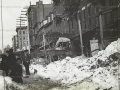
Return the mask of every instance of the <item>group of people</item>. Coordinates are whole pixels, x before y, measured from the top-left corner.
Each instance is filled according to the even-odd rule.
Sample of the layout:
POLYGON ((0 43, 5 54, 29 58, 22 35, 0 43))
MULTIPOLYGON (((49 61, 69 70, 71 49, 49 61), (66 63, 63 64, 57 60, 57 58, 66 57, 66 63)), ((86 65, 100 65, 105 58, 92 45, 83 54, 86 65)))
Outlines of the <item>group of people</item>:
POLYGON ((25 67, 26 71, 26 75, 30 75, 29 68, 30 60, 30 56, 27 52, 25 55, 25 57, 23 61, 18 55, 13 53, 13 49, 9 49, 11 50, 7 51, 7 56, 6 54, 2 54, 1 58, 2 58, 1 64, 1 68, 4 72, 5 70, 6 76, 10 76, 12 79, 14 81, 18 83, 23 83, 22 77, 23 73, 22 65, 21 65, 22 63, 25 67))

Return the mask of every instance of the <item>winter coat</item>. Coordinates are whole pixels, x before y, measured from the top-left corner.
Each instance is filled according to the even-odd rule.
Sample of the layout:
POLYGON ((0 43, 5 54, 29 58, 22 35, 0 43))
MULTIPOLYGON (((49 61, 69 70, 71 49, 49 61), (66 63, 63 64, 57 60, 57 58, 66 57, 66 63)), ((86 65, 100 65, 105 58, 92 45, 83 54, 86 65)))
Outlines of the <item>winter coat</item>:
POLYGON ((13 67, 15 68, 12 68, 10 76, 12 77, 13 81, 17 82, 18 83, 22 83, 23 82, 22 79, 22 66, 21 65, 17 65, 17 64, 13 67))

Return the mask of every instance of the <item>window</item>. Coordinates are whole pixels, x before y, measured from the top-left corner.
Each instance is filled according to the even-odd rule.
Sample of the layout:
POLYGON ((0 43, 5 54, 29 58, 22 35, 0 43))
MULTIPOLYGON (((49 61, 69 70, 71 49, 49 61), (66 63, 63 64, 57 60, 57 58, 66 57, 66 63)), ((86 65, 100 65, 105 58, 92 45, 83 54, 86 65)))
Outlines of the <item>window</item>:
POLYGON ((83 11, 83 19, 85 19, 85 8, 83 11))
POLYGON ((91 6, 89 6, 88 9, 88 16, 91 16, 91 6))
POLYGON ((107 23, 107 14, 104 14, 104 22, 106 26, 107 23))
POLYGON ((79 11, 79 17, 82 22, 82 20, 81 11, 80 13, 79 11))
POLYGON ((25 47, 25 40, 23 44, 25 47))
POLYGON ((69 29, 68 33, 70 33, 70 20, 68 20, 68 23, 69 29))
POLYGON ((25 31, 23 31, 23 34, 25 34, 25 31))
POLYGON ((23 36, 23 40, 25 40, 25 36, 23 36))
POLYGON ((84 24, 85 26, 85 30, 87 27, 86 28, 87 24, 86 26, 87 22, 86 21, 84 24))
POLYGON ((85 19, 85 7, 83 7, 82 9, 83 13, 82 11, 83 15, 83 19, 85 19))
POLYGON ((21 40, 21 36, 19 39, 21 40))
POLYGON ((99 26, 99 17, 96 17, 96 26, 99 26))
POLYGON ((73 16, 71 19, 72 29, 71 27, 72 30, 70 31, 73 31, 73 27, 74 29, 73 24, 73 16))
POLYGON ((94 5, 95 13, 98 13, 99 11, 99 7, 95 6, 94 5))
POLYGON ((21 31, 19 31, 19 35, 21 35, 21 31))
POLYGON ((89 27, 91 27, 91 19, 89 19, 89 27))
POLYGON ((118 15, 118 14, 117 10, 114 10, 114 19, 117 19, 118 15))

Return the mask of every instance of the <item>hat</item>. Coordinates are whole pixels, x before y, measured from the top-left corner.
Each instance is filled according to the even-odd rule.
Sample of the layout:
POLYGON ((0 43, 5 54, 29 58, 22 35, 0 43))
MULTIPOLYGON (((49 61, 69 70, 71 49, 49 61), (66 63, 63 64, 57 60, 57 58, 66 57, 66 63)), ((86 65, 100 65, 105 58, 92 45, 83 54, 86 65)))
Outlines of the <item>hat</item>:
POLYGON ((7 53, 13 53, 13 49, 10 49, 5 52, 7 53))
POLYGON ((13 52, 13 49, 8 50, 11 52, 13 52))
POLYGON ((6 53, 9 53, 11 51, 7 50, 6 53))

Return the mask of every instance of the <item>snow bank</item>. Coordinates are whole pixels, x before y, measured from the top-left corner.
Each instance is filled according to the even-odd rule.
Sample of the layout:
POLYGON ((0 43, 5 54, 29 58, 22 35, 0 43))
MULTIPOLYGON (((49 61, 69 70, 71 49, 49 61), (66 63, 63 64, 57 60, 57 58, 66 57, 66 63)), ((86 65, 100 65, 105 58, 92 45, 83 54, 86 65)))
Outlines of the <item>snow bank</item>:
MULTIPOLYGON (((118 83, 116 75, 117 63, 117 61, 114 61, 112 58, 110 61, 109 57, 110 55, 115 53, 118 52, 117 46, 118 42, 119 41, 115 41, 110 44, 110 46, 109 44, 105 50, 98 52, 98 54, 90 58, 86 58, 85 56, 80 56, 73 58, 67 57, 64 59, 59 61, 53 62, 48 65, 45 67, 41 64, 31 64, 31 71, 35 69, 39 72, 37 74, 45 78, 49 78, 53 80, 57 80, 61 82, 62 83, 70 84, 75 83, 79 81, 86 81, 84 80, 89 79, 93 82, 96 83, 101 87, 104 89, 112 88, 112 90, 117 90, 118 83)), ((41 61, 42 59, 38 60, 41 61)), ((34 63, 38 62, 36 61, 37 62, 32 62, 34 63)))
POLYGON ((0 90, 24 90, 26 88, 21 85, 16 84, 18 83, 12 82, 12 80, 10 77, 6 77, 0 76, 0 90))
POLYGON ((113 42, 109 45, 107 47, 104 51, 104 53, 107 57, 112 54, 116 52, 118 52, 118 41, 115 41, 113 42))
POLYGON ((30 72, 33 73, 34 73, 34 70, 38 70, 39 72, 39 69, 43 67, 45 64, 45 60, 41 58, 33 58, 31 61, 30 72))

